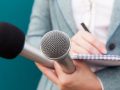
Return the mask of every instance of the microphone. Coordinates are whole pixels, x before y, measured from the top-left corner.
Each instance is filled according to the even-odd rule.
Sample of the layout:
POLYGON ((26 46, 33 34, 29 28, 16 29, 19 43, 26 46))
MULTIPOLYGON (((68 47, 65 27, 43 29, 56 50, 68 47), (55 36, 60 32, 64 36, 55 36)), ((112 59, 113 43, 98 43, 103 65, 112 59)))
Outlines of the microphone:
POLYGON ((25 41, 25 36, 24 34, 20 29, 13 25, 8 23, 2 22, 4 23, 0 23, 0 57, 2 57, 8 59, 12 59, 19 55, 20 55, 29 59, 35 61, 44 65, 45 66, 46 66, 50 68, 55 68, 52 66, 54 66, 52 61, 51 61, 46 57, 37 49, 33 47, 27 43, 25 41))
POLYGON ((75 67, 72 60, 71 59, 69 55, 70 45, 70 41, 69 37, 66 33, 56 30, 52 31, 51 31, 47 33, 43 36, 41 40, 41 44, 40 48, 43 54, 51 60, 53 60, 57 61, 62 68, 64 72, 70 74, 74 72, 76 68, 75 67))

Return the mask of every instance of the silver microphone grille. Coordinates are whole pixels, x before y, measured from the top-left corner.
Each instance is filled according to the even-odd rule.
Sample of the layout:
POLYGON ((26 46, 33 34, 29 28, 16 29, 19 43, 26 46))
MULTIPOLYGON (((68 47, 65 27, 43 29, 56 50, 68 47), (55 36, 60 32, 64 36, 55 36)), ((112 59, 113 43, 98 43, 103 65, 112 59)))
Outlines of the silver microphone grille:
POLYGON ((62 56, 68 52, 70 47, 70 40, 68 35, 63 32, 55 30, 53 31, 51 31, 45 34, 42 39, 41 42, 41 49, 42 51, 47 57, 52 58, 58 58, 62 56))

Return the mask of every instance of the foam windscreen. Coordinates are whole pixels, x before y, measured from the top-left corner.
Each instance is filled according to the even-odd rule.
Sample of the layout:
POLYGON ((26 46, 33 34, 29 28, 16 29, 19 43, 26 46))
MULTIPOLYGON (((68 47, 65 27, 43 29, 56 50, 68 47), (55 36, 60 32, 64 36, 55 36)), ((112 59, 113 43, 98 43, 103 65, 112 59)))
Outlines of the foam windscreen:
POLYGON ((20 29, 13 25, 8 23, 2 22, 4 23, 0 23, 0 57, 1 57, 9 59, 15 58, 22 50, 24 46, 25 39, 25 35, 24 34, 20 29))

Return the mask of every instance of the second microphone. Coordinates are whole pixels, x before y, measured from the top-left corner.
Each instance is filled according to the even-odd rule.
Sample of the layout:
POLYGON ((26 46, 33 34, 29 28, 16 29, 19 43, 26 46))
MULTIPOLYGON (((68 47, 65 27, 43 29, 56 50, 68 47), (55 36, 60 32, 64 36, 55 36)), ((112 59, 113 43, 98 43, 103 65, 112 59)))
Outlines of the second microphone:
POLYGON ((41 42, 40 48, 42 52, 45 56, 51 60, 54 60, 58 62, 62 68, 65 73, 69 73, 69 74, 74 72, 75 70, 75 65, 74 65, 72 60, 71 59, 69 55, 70 45, 70 40, 69 36, 65 33, 61 31, 55 30, 53 31, 51 31, 45 34, 42 39, 41 42))

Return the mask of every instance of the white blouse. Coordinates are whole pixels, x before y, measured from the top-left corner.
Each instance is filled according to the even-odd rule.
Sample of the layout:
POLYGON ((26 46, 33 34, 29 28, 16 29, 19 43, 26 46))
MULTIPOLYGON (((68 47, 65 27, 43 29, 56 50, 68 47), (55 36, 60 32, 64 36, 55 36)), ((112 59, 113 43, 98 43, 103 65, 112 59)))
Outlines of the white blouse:
POLYGON ((114 0, 103 0, 105 1, 101 0, 72 0, 73 18, 74 17, 76 25, 79 31, 81 28, 81 27, 80 23, 84 22, 88 28, 89 28, 91 33, 105 43, 106 43, 107 37, 107 31, 110 24, 110 21, 112 13, 114 2, 114 0))

